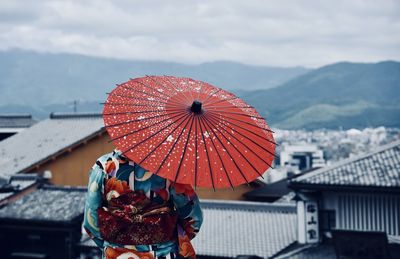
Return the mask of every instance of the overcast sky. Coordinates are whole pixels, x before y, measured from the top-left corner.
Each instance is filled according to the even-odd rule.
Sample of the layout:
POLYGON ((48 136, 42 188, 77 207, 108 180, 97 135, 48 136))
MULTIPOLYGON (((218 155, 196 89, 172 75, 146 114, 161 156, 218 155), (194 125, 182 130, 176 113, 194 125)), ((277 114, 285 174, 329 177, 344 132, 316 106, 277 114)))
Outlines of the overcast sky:
POLYGON ((220 60, 227 60, 257 65, 316 67, 339 61, 374 62, 384 60, 400 60, 400 1, 373 0, 369 1, 353 0, 255 1, 248 0, 204 1, 176 1, 88 0, 73 1, 25 0, 0 0, 0 50, 19 48, 47 52, 60 52, 77 53, 95 56, 130 59, 171 61, 185 63, 199 63, 220 60))

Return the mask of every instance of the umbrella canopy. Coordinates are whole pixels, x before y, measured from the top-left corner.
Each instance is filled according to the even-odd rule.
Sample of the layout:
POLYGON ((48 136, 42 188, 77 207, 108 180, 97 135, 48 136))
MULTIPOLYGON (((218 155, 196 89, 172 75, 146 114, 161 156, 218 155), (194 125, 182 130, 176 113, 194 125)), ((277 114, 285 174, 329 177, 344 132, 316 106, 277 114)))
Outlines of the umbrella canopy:
POLYGON ((104 123, 113 143, 127 157, 144 168, 162 177, 178 183, 190 184, 194 186, 220 188, 231 187, 250 182, 263 174, 271 165, 274 158, 275 144, 272 133, 265 121, 254 108, 233 94, 204 82, 187 78, 168 76, 148 76, 140 78, 132 79, 117 86, 109 95, 104 105, 103 114, 104 123))

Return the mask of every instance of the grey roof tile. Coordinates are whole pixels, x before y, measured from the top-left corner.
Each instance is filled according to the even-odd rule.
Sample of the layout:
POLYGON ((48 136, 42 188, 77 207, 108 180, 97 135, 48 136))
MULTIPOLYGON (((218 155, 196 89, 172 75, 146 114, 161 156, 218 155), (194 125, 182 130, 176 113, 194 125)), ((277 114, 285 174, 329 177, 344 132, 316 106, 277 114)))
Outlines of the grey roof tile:
POLYGON ((27 220, 53 221, 57 222, 64 221, 70 221, 83 214, 84 205, 86 196, 86 192, 85 188, 52 187, 44 187, 24 196, 20 199, 3 207, 0 211, 0 219, 27 220))
POLYGON ((376 151, 353 158, 344 160, 340 162, 327 167, 322 168, 293 179, 291 182, 295 184, 298 183, 320 185, 341 185, 364 186, 389 187, 400 187, 400 140, 378 148, 376 151))
POLYGON ((265 257, 270 257, 291 244, 296 241, 296 211, 294 205, 282 204, 276 204, 272 205, 263 203, 253 202, 202 201, 202 205, 204 216, 204 223, 197 237, 193 240, 193 244, 198 254, 203 255, 227 257, 235 257, 238 255, 255 255, 265 257))
POLYGON ((31 166, 72 145, 91 135, 104 130, 104 122, 99 114, 52 114, 51 118, 41 121, 27 129, 0 142, 0 178, 7 178, 26 169, 31 166))

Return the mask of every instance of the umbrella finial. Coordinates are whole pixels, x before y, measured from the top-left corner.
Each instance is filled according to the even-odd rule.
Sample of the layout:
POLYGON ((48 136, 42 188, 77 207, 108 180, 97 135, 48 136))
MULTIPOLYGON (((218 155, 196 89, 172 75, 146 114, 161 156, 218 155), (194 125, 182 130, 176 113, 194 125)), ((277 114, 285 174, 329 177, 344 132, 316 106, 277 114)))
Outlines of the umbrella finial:
POLYGON ((196 100, 194 100, 191 107, 191 111, 196 114, 200 114, 202 109, 202 103, 200 101, 196 100))

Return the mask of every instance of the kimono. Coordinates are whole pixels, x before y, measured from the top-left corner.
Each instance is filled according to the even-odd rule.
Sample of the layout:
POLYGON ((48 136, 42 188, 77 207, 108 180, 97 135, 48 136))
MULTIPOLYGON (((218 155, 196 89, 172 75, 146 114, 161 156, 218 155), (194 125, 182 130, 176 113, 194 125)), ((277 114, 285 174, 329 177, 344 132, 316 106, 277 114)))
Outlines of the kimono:
POLYGON ((147 171, 124 156, 118 149, 114 149, 114 151, 103 155, 98 158, 96 162, 90 170, 87 197, 85 205, 83 227, 90 237, 102 251, 102 258, 147 258, 149 259, 168 256, 180 258, 195 258, 195 252, 190 241, 196 236, 202 224, 203 216, 198 197, 191 186, 182 184, 173 183, 152 173, 147 171), (108 195, 119 195, 125 188, 129 188, 137 190, 143 190, 147 197, 152 199, 162 199, 165 201, 171 201, 176 209, 178 215, 177 232, 177 241, 170 241, 163 243, 148 245, 124 245, 113 243, 103 239, 100 234, 97 210, 102 204, 102 199, 108 195), (105 182, 107 186, 111 182, 113 183, 106 189, 105 182), (104 196, 105 189, 109 192, 104 196))

